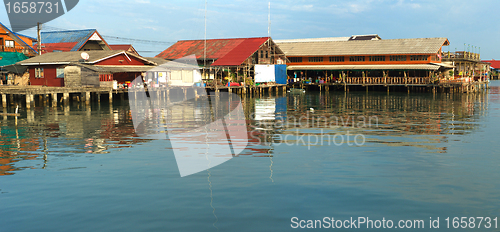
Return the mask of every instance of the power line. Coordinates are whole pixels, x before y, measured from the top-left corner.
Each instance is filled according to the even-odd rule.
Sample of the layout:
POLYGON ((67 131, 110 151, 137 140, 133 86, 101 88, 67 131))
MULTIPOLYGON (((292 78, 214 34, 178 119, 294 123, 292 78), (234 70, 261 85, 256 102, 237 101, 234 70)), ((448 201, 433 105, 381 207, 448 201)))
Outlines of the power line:
POLYGON ((107 39, 116 40, 128 41, 142 43, 160 44, 172 44, 177 42, 161 41, 148 40, 140 39, 135 39, 131 38, 119 37, 115 36, 101 35, 103 37, 107 39))
MULTIPOLYGON (((109 40, 117 40, 133 42, 139 43, 158 44, 173 44, 177 42, 163 41, 147 40, 143 39, 139 39, 122 37, 106 35, 101 34, 102 37, 109 40)), ((65 29, 51 26, 45 25, 44 24, 42 28, 43 30, 54 31, 68 31, 68 29, 65 29)))

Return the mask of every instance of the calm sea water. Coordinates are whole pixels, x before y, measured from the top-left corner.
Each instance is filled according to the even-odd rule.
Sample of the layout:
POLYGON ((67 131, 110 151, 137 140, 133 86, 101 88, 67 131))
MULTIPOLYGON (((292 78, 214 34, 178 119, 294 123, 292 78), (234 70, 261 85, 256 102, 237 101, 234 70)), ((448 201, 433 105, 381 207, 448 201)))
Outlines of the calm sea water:
MULTIPOLYGON (((170 140, 143 139, 135 135, 128 102, 115 102, 112 107, 105 103, 89 106, 73 104, 68 107, 48 108, 38 107, 30 112, 22 111, 16 127, 12 117, 1 119, 0 154, 0 231, 293 231, 295 226, 307 226, 307 220, 322 220, 326 217, 341 220, 364 218, 375 221, 372 229, 363 224, 359 231, 387 231, 378 227, 376 220, 391 220, 394 224, 393 232, 412 230, 397 228, 399 220, 424 220, 423 227, 414 231, 428 231, 432 220, 439 218, 439 229, 446 230, 448 216, 450 230, 454 230, 452 221, 454 217, 475 217, 475 228, 479 223, 477 217, 491 217, 491 228, 485 230, 486 220, 479 230, 499 231, 500 209, 500 143, 498 134, 500 130, 500 82, 492 82, 491 89, 485 94, 417 94, 374 92, 340 92, 269 96, 242 99, 251 143, 243 153, 216 167, 181 178, 170 140)), ((181 125, 190 126, 188 120, 181 125)))

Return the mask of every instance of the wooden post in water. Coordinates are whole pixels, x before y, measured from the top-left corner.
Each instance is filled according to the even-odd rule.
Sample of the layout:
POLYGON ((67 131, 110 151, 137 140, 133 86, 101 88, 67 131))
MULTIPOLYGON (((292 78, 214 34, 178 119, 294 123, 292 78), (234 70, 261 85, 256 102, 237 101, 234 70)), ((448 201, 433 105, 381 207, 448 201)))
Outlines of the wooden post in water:
POLYGON ((2 94, 2 104, 3 108, 6 108, 7 106, 7 98, 6 94, 2 94))
POLYGON ((111 91, 109 91, 109 103, 112 103, 113 101, 113 92, 111 91))
POLYGON ((31 100, 32 96, 31 94, 27 94, 26 97, 26 108, 29 109, 31 108, 31 100))
POLYGON ((52 93, 52 107, 57 107, 57 96, 58 98, 57 94, 58 93, 52 93))
POLYGON ((69 103, 69 93, 63 93, 63 99, 61 100, 63 100, 65 105, 69 103))
POLYGON ((86 105, 89 105, 90 104, 90 100, 91 96, 90 97, 90 92, 86 92, 85 95, 85 101, 86 105))

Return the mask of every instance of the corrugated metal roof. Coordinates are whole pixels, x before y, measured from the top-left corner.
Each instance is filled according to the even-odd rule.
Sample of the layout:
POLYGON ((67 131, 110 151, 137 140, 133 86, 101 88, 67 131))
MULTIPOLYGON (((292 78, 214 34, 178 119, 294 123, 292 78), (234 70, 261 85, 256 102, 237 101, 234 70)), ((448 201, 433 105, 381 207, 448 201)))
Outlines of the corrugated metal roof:
POLYGON ((224 56, 216 60, 211 66, 236 66, 241 65, 244 61, 258 50, 269 38, 267 36, 262 38, 247 38, 241 43, 230 51, 224 56))
POLYGON ((400 39, 378 40, 364 40, 344 41, 334 42, 336 41, 315 42, 277 43, 283 52, 284 51, 287 56, 303 56, 354 55, 378 55, 401 54, 436 54, 443 45, 448 45, 449 41, 445 38, 418 38, 416 39, 400 39))
POLYGON ((286 69, 291 70, 437 70, 441 67, 439 65, 427 64, 408 64, 406 65, 302 65, 290 66, 286 69))
POLYGON ((93 67, 95 67, 99 69, 99 71, 104 72, 116 73, 131 72, 145 72, 150 71, 156 66, 121 66, 97 65, 93 67))
POLYGON ((281 43, 288 43, 307 42, 318 42, 337 41, 347 41, 351 38, 349 37, 327 37, 325 38, 314 38, 296 39, 277 40, 274 40, 274 42, 278 44, 281 43))
MULTIPOLYGON (((269 37, 261 37, 257 38, 243 38, 221 39, 211 39, 206 41, 206 59, 217 60, 211 65, 222 65, 226 66, 239 65, 247 58, 253 54, 261 45, 269 39, 269 37), (221 61, 217 61, 221 59, 221 61)), ((203 40, 182 40, 184 41, 179 41, 155 57, 170 60, 174 60, 194 54, 197 59, 204 59, 205 41, 203 40)))
POLYGON ((492 68, 496 69, 500 69, 500 60, 482 60, 482 62, 490 63, 492 68))
POLYGON ((45 53, 57 51, 63 51, 65 52, 70 51, 76 46, 78 42, 66 42, 62 43, 43 43, 42 48, 42 49, 44 52, 45 53))
POLYGON ((62 31, 42 32, 41 34, 42 42, 42 46, 49 47, 53 50, 68 51, 78 51, 95 33, 99 34, 96 29, 87 29, 83 30, 74 30, 62 31), (67 47, 71 44, 74 47, 67 47), (60 45, 62 47, 56 47, 60 45))
MULTIPOLYGON (((58 64, 78 62, 82 61, 80 50, 75 52, 56 52, 48 53, 25 60, 17 63, 19 64, 24 65, 49 64, 58 64)), ((109 57, 112 57, 121 53, 123 53, 126 51, 120 50, 111 50, 109 51, 96 50, 92 51, 85 51, 87 54, 88 52, 90 59, 83 63, 92 64, 109 57)), ((141 57, 131 53, 126 53, 126 54, 137 58, 142 60, 146 63, 156 65, 156 63, 145 59, 141 57)))

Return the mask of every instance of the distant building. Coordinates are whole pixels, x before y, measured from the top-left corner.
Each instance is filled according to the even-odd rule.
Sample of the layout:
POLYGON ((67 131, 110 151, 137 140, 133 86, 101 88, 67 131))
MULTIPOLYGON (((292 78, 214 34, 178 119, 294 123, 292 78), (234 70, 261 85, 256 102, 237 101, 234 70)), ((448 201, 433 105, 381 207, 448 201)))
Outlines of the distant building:
MULTIPOLYGON (((98 32, 94 29, 88 29, 84 30, 73 30, 61 31, 41 32, 42 54, 53 52, 83 51, 100 50, 112 50, 111 48, 98 32)), ((35 45, 36 48, 39 45, 35 45)))
POLYGON ((36 41, 36 39, 31 37, 12 32, 11 30, 1 23, 0 24, 0 52, 16 52, 21 53, 29 57, 36 55, 36 50, 32 46, 36 41))
MULTIPOLYGON (((36 50, 32 46, 36 41, 36 39, 31 37, 12 32, 11 30, 1 23, 0 24, 0 84, 13 84, 17 81, 23 79, 26 69, 21 68, 17 67, 12 67, 15 63, 37 55, 36 50)), ((28 78, 24 78, 25 80, 28 78)))
POLYGON ((343 81, 349 83, 387 83, 402 84, 406 83, 421 84, 433 82, 446 70, 453 68, 452 65, 442 63, 442 47, 450 45, 447 38, 388 39, 383 41, 376 34, 366 36, 352 36, 346 40, 331 40, 311 39, 307 41, 277 41, 278 45, 290 61, 288 65, 288 75, 299 80, 309 79, 313 82, 343 81))
POLYGON ((161 58, 167 60, 173 60, 182 58, 194 54, 200 66, 204 67, 203 78, 207 80, 214 80, 213 82, 219 84, 219 82, 224 81, 229 79, 234 82, 252 81, 255 70, 255 65, 260 64, 286 64, 286 57, 282 51, 274 42, 270 37, 258 37, 255 38, 210 39, 206 40, 181 40, 156 56, 156 58, 161 58), (245 76, 248 79, 244 80, 245 76))
POLYGON ((155 67, 158 64, 131 53, 124 51, 86 51, 89 56, 88 60, 83 60, 81 51, 67 52, 56 52, 43 54, 17 63, 19 65, 29 67, 29 79, 31 85, 50 86, 54 86, 59 87, 68 86, 68 71, 78 70, 81 72, 81 77, 77 84, 72 82, 71 87, 88 85, 95 86, 110 86, 115 83, 122 86, 128 82, 132 81, 137 77, 155 67), (68 70, 69 66, 72 70, 68 70))
POLYGON ((130 53, 132 53, 138 55, 140 55, 139 54, 134 47, 130 44, 117 44, 113 45, 109 45, 112 51, 113 50, 124 50, 130 53))

